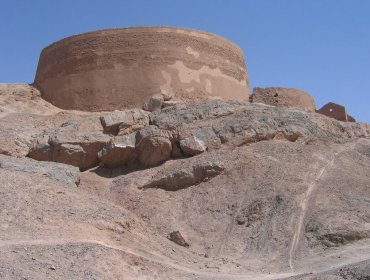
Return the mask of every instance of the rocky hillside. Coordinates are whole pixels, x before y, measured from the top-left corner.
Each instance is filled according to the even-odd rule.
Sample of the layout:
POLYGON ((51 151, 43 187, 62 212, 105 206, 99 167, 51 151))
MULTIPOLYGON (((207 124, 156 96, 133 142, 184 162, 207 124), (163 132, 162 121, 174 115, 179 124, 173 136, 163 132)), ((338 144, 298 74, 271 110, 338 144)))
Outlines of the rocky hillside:
POLYGON ((38 91, 29 85, 0 84, 0 226, 0 279, 370 279, 370 125, 337 121, 320 114, 291 108, 244 102, 207 101, 190 103, 151 100, 145 107, 123 111, 92 113, 61 110, 42 100, 38 91))

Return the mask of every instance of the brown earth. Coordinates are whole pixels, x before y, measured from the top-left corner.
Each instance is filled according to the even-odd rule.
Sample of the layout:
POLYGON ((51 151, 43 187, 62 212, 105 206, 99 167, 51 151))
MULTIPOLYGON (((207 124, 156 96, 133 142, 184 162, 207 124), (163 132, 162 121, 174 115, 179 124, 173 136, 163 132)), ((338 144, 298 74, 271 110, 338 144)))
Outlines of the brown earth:
POLYGON ((28 85, 1 85, 0 105, 1 111, 0 128, 3 139, 0 163, 0 279, 369 279, 370 275, 370 126, 366 124, 342 122, 316 113, 243 102, 210 101, 190 104, 180 103, 149 113, 148 118, 139 111, 91 114, 57 109, 44 101, 28 85), (105 168, 97 144, 104 142, 107 155, 113 158, 118 167, 114 169, 105 168), (37 161, 30 158, 30 151, 48 151, 52 151, 50 161, 37 161), (75 160, 94 158, 94 167, 83 166, 82 172, 71 164, 81 167, 75 160), (153 154, 166 155, 162 163, 146 164, 153 154), (131 150, 131 160, 118 161, 114 157, 118 151, 124 155, 131 150), (67 155, 74 160, 67 164, 54 161, 66 161, 67 155), (62 155, 58 146, 66 147, 62 155), (169 144, 173 150, 168 154, 169 144))

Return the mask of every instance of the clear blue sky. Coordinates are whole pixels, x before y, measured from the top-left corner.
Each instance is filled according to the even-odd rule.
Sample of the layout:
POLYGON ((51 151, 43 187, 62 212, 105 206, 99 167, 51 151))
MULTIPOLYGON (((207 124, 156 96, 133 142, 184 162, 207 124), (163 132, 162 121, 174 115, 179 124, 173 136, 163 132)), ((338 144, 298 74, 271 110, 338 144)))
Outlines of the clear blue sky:
POLYGON ((65 0, 61 1, 41 0, 0 0, 0 82, 32 82, 41 49, 52 42, 70 35, 103 28, 143 25, 169 25, 199 29, 209 31, 225 37, 241 46, 245 55, 252 87, 283 86, 300 88, 313 95, 319 108, 329 100, 345 105, 350 113, 359 120, 370 122, 370 0, 130 0, 65 0))

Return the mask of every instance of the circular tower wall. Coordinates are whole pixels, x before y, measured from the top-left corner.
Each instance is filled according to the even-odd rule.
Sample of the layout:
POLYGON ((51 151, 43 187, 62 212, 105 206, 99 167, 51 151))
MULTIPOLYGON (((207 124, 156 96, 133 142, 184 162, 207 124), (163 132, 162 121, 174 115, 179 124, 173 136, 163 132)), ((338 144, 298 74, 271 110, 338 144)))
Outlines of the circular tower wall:
POLYGON ((153 95, 163 93, 171 96, 176 100, 199 100, 213 98, 248 100, 249 92, 249 82, 242 50, 238 46, 223 38, 207 32, 171 27, 136 27, 130 28, 110 29, 86 33, 66 38, 51 45, 42 50, 40 57, 34 84, 41 90, 44 99, 61 108, 94 111, 116 110, 142 106, 144 102, 153 95))
POLYGON ((253 89, 253 93, 251 96, 252 101, 256 103, 264 103, 270 105, 281 107, 295 107, 307 111, 315 112, 316 105, 314 100, 312 96, 304 91, 293 88, 275 87, 261 88, 257 87, 253 89))

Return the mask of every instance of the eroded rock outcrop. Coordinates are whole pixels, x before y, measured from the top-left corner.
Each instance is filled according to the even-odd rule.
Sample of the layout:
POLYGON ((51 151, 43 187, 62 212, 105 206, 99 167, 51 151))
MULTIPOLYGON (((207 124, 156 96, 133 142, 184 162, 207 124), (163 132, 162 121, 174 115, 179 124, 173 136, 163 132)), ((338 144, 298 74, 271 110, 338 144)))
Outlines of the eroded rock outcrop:
POLYGON ((166 108, 160 111, 154 112, 150 115, 151 123, 161 129, 177 132, 181 147, 181 141, 186 140, 198 147, 203 146, 198 151, 209 149, 216 149, 221 145, 238 146, 249 143, 272 139, 276 137, 282 137, 289 141, 306 140, 316 140, 340 142, 347 141, 356 130, 363 135, 369 135, 369 124, 347 124, 326 118, 315 113, 284 107, 267 107, 261 104, 237 102, 212 101, 194 104, 181 104, 166 108), (203 137, 201 146, 198 141, 194 141, 195 137, 198 139, 203 137))
POLYGON ((74 165, 79 167, 83 170, 96 166, 101 162, 107 167, 114 168, 122 166, 131 167, 146 167, 158 165, 172 158, 178 158, 197 155, 206 151, 217 149, 223 146, 236 147, 259 141, 277 139, 304 143, 318 140, 325 141, 344 142, 354 137, 365 137, 369 135, 369 126, 365 124, 339 122, 325 117, 318 114, 285 107, 267 107, 259 103, 214 101, 196 103, 181 103, 155 111, 149 114, 141 110, 116 111, 102 116, 79 116, 57 127, 44 130, 41 134, 35 136, 31 142, 29 156, 39 160, 50 160, 74 165))
POLYGON ((57 181, 64 183, 69 186, 73 186, 76 187, 79 183, 80 179, 79 174, 79 169, 70 165, 63 164, 59 163, 41 162, 28 158, 15 158, 10 156, 0 155, 0 169, 15 171, 20 171, 28 173, 39 173, 51 178, 57 181))
MULTIPOLYGON (((345 122, 300 109, 245 102, 227 102, 218 100, 194 103, 175 103, 152 112, 137 109, 122 112, 100 113, 63 112, 45 111, 46 117, 27 112, 9 112, 0 119, 1 130, 12 144, 16 139, 27 145, 18 158, 0 155, 0 226, 1 230, 0 278, 21 279, 25 276, 37 279, 57 276, 62 279, 85 278, 87 274, 93 278, 104 279, 112 275, 132 279, 157 277, 161 279, 223 278, 281 278, 295 274, 297 280, 302 278, 300 274, 353 262, 369 256, 369 204, 370 128, 368 124, 345 122), (40 160, 68 161, 68 165, 54 162, 40 162, 24 157, 28 148, 29 155, 40 160), (93 162, 93 166, 104 166, 83 171, 85 162, 93 162), (101 267, 101 257, 110 268, 101 267), (192 144, 203 143, 198 151, 192 144), (190 250, 181 246, 192 245, 190 250), (71 271, 71 260, 75 265, 71 271)), ((364 273, 346 274, 348 270, 341 270, 342 278, 368 276, 364 273)))
POLYGON ((213 161, 204 161, 197 163, 193 165, 190 165, 185 162, 179 166, 173 167, 169 170, 158 174, 153 177, 147 184, 142 187, 149 188, 153 187, 160 188, 164 189, 168 191, 174 191, 198 184, 202 182, 207 181, 212 178, 222 173, 225 169, 224 164, 220 161, 215 160, 213 161))
POLYGON ((172 144, 171 140, 173 139, 172 135, 169 131, 161 130, 154 126, 148 125, 137 132, 126 135, 114 137, 99 153, 99 158, 106 166, 111 168, 121 166, 133 165, 150 166, 154 166, 163 162, 171 158, 172 148, 172 144))
POLYGON ((109 135, 103 133, 101 122, 98 116, 86 116, 84 117, 77 117, 54 128, 46 129, 41 133, 35 135, 33 140, 30 145, 30 151, 28 155, 32 158, 39 160, 50 160, 76 166, 83 170, 90 168, 97 165, 99 161, 98 157, 98 153, 110 139, 109 135))
POLYGON ((42 99, 39 91, 35 88, 27 84, 16 84, 0 83, 0 153, 17 157, 25 157, 30 151, 30 146, 32 146, 35 134, 40 134, 46 129, 56 127, 69 120, 76 117, 77 112, 64 112, 42 99))
POLYGON ((101 123, 99 117, 88 117, 68 122, 57 128, 50 136, 49 143, 53 148, 53 160, 55 161, 74 165, 79 167, 83 170, 90 168, 97 165, 99 161, 98 157, 98 153, 106 144, 110 140, 109 136, 103 133, 101 123))

